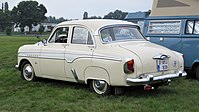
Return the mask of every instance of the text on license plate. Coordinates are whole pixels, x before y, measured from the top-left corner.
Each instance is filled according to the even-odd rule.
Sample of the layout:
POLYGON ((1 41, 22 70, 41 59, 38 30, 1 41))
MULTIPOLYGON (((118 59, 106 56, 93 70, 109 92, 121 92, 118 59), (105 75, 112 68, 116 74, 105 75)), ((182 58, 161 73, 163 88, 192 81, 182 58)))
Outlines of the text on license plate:
POLYGON ((157 70, 160 71, 165 71, 169 69, 168 66, 168 60, 157 60, 157 70))

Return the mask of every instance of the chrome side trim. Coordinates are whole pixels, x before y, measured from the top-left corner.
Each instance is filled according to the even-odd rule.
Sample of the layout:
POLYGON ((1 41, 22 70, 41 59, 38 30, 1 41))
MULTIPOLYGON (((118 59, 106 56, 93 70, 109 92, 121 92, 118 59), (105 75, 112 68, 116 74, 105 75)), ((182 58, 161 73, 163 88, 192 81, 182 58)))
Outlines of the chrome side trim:
POLYGON ((79 79, 75 70, 76 69, 71 69, 71 71, 76 81, 79 82, 79 79))
POLYGON ((21 53, 17 56, 20 57, 25 57, 34 58, 43 59, 47 59, 62 60, 66 60, 67 63, 72 63, 76 60, 81 58, 85 58, 100 59, 105 60, 116 61, 120 61, 121 63, 122 59, 121 58, 106 56, 94 55, 94 56, 86 54, 74 53, 46 53, 46 56, 44 53, 42 56, 38 56, 41 54, 36 53, 30 54, 32 53, 21 53))
POLYGON ((148 75, 144 78, 139 78, 141 79, 137 78, 133 79, 134 78, 127 78, 126 80, 128 85, 139 85, 148 84, 159 83, 167 81, 170 79, 176 78, 183 77, 187 76, 187 73, 185 72, 179 71, 178 73, 174 74, 170 74, 159 76, 154 77, 153 75, 148 75))
POLYGON ((37 57, 40 59, 48 59, 61 60, 66 60, 64 58, 52 57, 37 57))
POLYGON ((50 57, 46 58, 48 57, 37 57, 25 56, 17 56, 20 57, 24 57, 35 58, 42 59, 46 59, 59 60, 65 60, 65 59, 53 57, 49 58, 50 57))
POLYGON ((71 69, 71 71, 74 77, 78 84, 79 83, 85 83, 85 81, 84 80, 80 80, 78 77, 76 72, 75 69, 71 69))
POLYGON ((99 56, 96 55, 92 57, 95 59, 102 59, 107 60, 118 61, 122 61, 122 59, 120 58, 111 57, 99 56))

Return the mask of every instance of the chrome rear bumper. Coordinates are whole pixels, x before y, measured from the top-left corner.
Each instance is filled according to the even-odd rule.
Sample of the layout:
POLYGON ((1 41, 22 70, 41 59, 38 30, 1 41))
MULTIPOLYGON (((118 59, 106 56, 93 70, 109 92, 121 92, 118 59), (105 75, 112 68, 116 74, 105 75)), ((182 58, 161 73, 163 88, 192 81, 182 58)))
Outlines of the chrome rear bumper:
POLYGON ((136 79, 132 78, 127 78, 126 80, 128 85, 136 85, 151 84, 158 83, 162 83, 166 82, 165 83, 170 81, 170 79, 176 78, 183 77, 187 76, 187 73, 185 72, 179 71, 178 73, 174 74, 168 74, 160 76, 157 76, 153 77, 155 76, 148 74, 150 75, 148 75, 144 78, 134 78, 136 79))

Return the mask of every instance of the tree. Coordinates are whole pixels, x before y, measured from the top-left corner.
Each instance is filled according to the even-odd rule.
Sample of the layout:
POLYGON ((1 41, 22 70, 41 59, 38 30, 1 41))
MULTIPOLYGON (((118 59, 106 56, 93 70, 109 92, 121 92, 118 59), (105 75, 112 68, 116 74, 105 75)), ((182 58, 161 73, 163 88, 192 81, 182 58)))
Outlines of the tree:
POLYGON ((102 19, 102 17, 98 16, 93 16, 89 17, 88 14, 88 12, 84 12, 83 17, 83 19, 102 19))
POLYGON ((1 10, 0 13, 0 31, 4 31, 5 25, 5 13, 4 15, 3 10, 1 10))
POLYGON ((98 16, 93 16, 89 17, 89 19, 102 19, 102 17, 98 16))
POLYGON ((45 22, 50 23, 56 23, 56 18, 54 17, 51 16, 47 17, 47 18, 45 22))
POLYGON ((9 11, 9 7, 8 2, 5 2, 5 6, 4 7, 5 13, 8 13, 9 11))
POLYGON ((48 19, 45 20, 45 22, 50 23, 59 23, 65 21, 67 21, 67 19, 65 19, 62 17, 58 18, 58 19, 54 17, 50 16, 46 18, 48 19))
POLYGON ((11 18, 9 8, 8 10, 9 7, 7 2, 3 3, 2 4, 2 9, 0 11, 0 31, 4 31, 5 30, 9 27, 11 30, 11 18))
POLYGON ((32 25, 36 25, 35 26, 44 21, 46 18, 45 14, 47 13, 47 10, 43 4, 40 4, 36 1, 24 1, 20 2, 17 6, 16 8, 16 6, 12 9, 11 13, 12 19, 16 25, 22 28, 26 26, 30 27, 29 28, 29 32, 33 31, 32 30, 32 25))
POLYGON ((39 28, 39 33, 42 34, 44 32, 45 28, 42 24, 39 28))
POLYGON ((88 19, 88 12, 84 12, 83 17, 83 19, 88 19))
POLYGON ((59 23, 66 21, 67 20, 62 17, 61 17, 57 20, 58 22, 59 23))
POLYGON ((4 3, 2 3, 2 9, 1 7, 2 11, 1 9, 2 13, 4 10, 4 3))
POLYGON ((11 27, 6 27, 6 35, 10 36, 11 34, 11 27))
POLYGON ((126 16, 128 13, 124 12, 123 12, 120 10, 116 10, 113 12, 108 13, 110 14, 105 15, 103 19, 114 19, 123 20, 126 16))

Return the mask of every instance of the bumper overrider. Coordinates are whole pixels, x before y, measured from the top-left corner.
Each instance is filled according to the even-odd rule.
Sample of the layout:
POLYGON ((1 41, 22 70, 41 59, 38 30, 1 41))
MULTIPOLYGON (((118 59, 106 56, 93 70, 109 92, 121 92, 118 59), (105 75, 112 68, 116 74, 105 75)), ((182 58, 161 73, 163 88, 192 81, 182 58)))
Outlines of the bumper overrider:
POLYGON ((19 70, 19 65, 15 65, 15 69, 19 70))
POLYGON ((126 80, 128 85, 140 85, 149 84, 162 83, 166 83, 171 81, 171 79, 182 77, 188 76, 187 75, 187 73, 185 72, 180 71, 174 74, 168 74, 160 76, 155 76, 148 74, 150 75, 148 75, 144 78, 127 78, 126 80))

